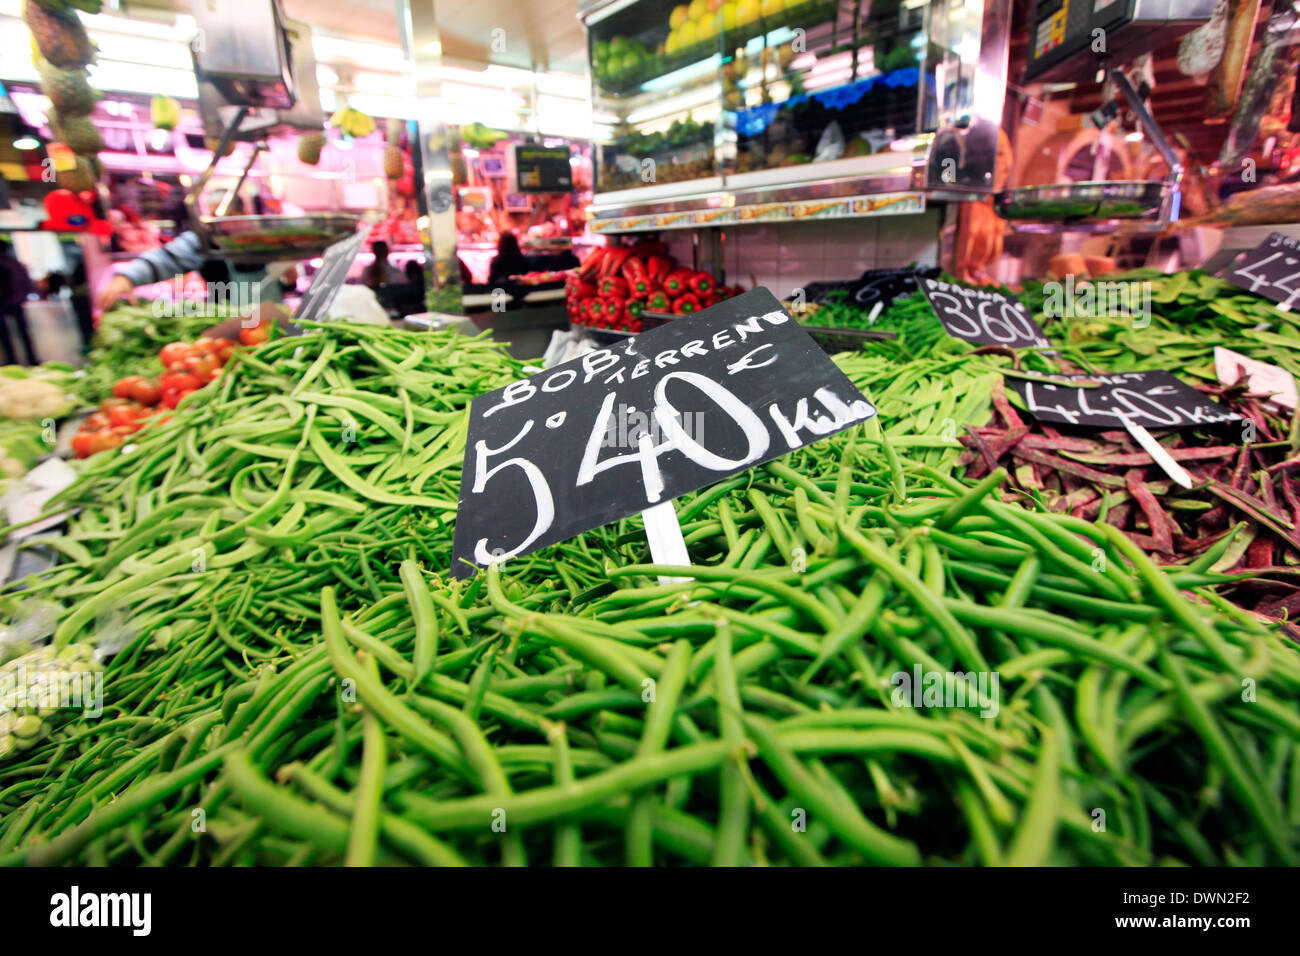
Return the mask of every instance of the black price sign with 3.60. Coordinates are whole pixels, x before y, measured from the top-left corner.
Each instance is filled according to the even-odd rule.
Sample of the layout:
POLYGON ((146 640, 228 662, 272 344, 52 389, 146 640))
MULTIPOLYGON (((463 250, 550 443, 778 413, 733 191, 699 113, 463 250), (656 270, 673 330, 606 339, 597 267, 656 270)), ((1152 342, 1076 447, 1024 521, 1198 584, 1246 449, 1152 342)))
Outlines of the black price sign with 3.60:
POLYGON ((954 337, 982 345, 1005 346, 1011 348, 1046 347, 1050 344, 1024 304, 995 291, 967 287, 923 277, 919 283, 931 306, 949 334, 954 337))
POLYGON ((877 411, 766 289, 756 289, 698 313, 564 363, 476 399, 472 403, 453 548, 452 573, 467 577, 477 569, 563 540, 721 480, 871 418, 877 411))

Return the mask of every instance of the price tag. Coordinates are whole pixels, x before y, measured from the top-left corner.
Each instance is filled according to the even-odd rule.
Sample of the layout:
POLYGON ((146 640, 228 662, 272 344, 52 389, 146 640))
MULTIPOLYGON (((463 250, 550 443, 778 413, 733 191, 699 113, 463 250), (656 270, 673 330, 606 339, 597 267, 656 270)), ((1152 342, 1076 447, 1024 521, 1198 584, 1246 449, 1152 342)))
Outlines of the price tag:
POLYGON ((1012 348, 1047 347, 1050 343, 1025 306, 1020 302, 996 291, 966 287, 925 277, 920 284, 931 306, 950 335, 976 344, 1004 346, 1012 348))
POLYGON ((1300 242, 1279 233, 1273 233, 1255 249, 1239 254, 1230 265, 1219 273, 1219 277, 1233 284, 1274 301, 1285 311, 1289 311, 1300 302, 1300 242))
POLYGON ((472 403, 453 548, 452 573, 464 578, 480 567, 526 553, 633 514, 771 460, 875 416, 876 410, 766 289, 756 289, 691 316, 587 354, 477 398, 472 403))
POLYGON ((294 315, 295 321, 322 321, 327 315, 329 309, 346 279, 353 263, 369 232, 368 228, 363 228, 347 238, 333 244, 323 252, 322 265, 312 277, 310 285, 304 294, 294 315))
POLYGON ((1166 371, 1148 371, 1100 375, 1060 376, 1062 382, 1079 381, 1080 385, 1054 384, 1028 380, 1008 379, 1009 384, 1022 398, 1029 413, 1039 420, 1100 428, 1122 428, 1128 423, 1155 429, 1179 428, 1194 425, 1209 425, 1239 420, 1240 416, 1213 402, 1166 371), (1100 383, 1091 387, 1085 383, 1100 383))

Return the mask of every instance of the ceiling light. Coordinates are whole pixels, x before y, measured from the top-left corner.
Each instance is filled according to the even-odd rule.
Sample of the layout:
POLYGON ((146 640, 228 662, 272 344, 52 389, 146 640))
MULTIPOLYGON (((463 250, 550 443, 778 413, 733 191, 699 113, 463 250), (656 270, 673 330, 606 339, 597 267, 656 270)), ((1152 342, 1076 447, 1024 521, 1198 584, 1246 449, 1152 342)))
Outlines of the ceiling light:
POLYGON ((25 135, 13 140, 13 148, 20 150, 34 150, 40 147, 40 141, 29 135, 25 135))

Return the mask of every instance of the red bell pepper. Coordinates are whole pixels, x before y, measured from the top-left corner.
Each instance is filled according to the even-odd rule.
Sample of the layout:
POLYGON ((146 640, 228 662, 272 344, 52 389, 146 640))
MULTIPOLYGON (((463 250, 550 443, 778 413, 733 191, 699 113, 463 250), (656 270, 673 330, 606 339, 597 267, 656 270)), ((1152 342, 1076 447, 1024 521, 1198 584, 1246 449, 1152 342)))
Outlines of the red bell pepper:
POLYGON ((606 247, 606 254, 601 266, 600 277, 617 276, 629 255, 629 249, 625 247, 606 247))
POLYGON ((585 280, 594 279, 599 273, 606 251, 605 247, 597 247, 590 252, 580 265, 578 271, 578 276, 585 280))
POLYGON ((627 300, 621 297, 608 296, 602 297, 603 309, 603 316, 610 325, 617 323, 621 314, 622 314, 627 300))
POLYGON ((715 291, 714 291, 701 298, 701 304, 703 308, 709 308, 722 302, 722 297, 715 291))
POLYGON ((625 280, 618 276, 608 276, 601 279, 598 285, 598 294, 602 296, 611 296, 625 299, 628 295, 628 284, 625 280))
POLYGON ((688 280, 688 284, 692 292, 698 297, 703 297, 708 295, 714 291, 715 287, 715 283, 712 277, 707 272, 698 271, 691 274, 688 280))
POLYGON ((691 271, 683 269, 678 269, 662 279, 662 287, 669 296, 674 299, 690 291, 689 283, 691 271))
POLYGON ((637 278, 628 280, 628 293, 630 298, 645 300, 659 287, 647 276, 643 275, 637 278))
POLYGON ((671 308, 671 301, 667 294, 660 288, 654 288, 646 299, 646 310, 659 313, 668 313, 671 308))
POLYGON ((624 263, 621 269, 621 274, 630 284, 638 278, 642 278, 647 276, 646 265, 643 260, 634 255, 630 255, 624 263))
POLYGON ((675 263, 670 257, 663 255, 652 256, 648 261, 647 266, 647 272, 650 278, 655 281, 660 282, 665 278, 673 271, 675 263))
POLYGON ((674 300, 672 310, 676 314, 692 314, 701 310, 701 304, 698 298, 692 293, 687 293, 680 296, 674 300))
POLYGON ((645 301, 634 298, 628 300, 625 307, 625 311, 628 317, 632 319, 639 319, 642 313, 645 309, 645 301))
POLYGON ((594 320, 601 318, 604 313, 602 300, 597 297, 592 297, 584 303, 586 314, 589 319, 594 320))
POLYGON ((573 291, 576 298, 582 300, 596 296, 598 292, 596 285, 590 282, 579 280, 576 284, 573 291))

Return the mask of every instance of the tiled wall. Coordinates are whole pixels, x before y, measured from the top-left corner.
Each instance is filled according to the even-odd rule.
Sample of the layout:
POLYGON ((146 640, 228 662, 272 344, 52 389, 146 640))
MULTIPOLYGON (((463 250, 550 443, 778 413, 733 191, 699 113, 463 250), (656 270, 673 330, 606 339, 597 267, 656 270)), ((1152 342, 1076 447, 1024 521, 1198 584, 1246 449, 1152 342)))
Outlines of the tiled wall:
MULTIPOLYGON (((914 262, 928 266, 938 263, 940 211, 933 209, 918 215, 872 217, 814 222, 760 224, 725 229, 724 264, 727 282, 751 285, 751 273, 759 285, 767 287, 780 297, 788 295, 792 289, 813 281, 854 279, 867 269, 898 267, 914 262)), ((693 262, 690 233, 664 233, 674 257, 685 264, 693 262)))

